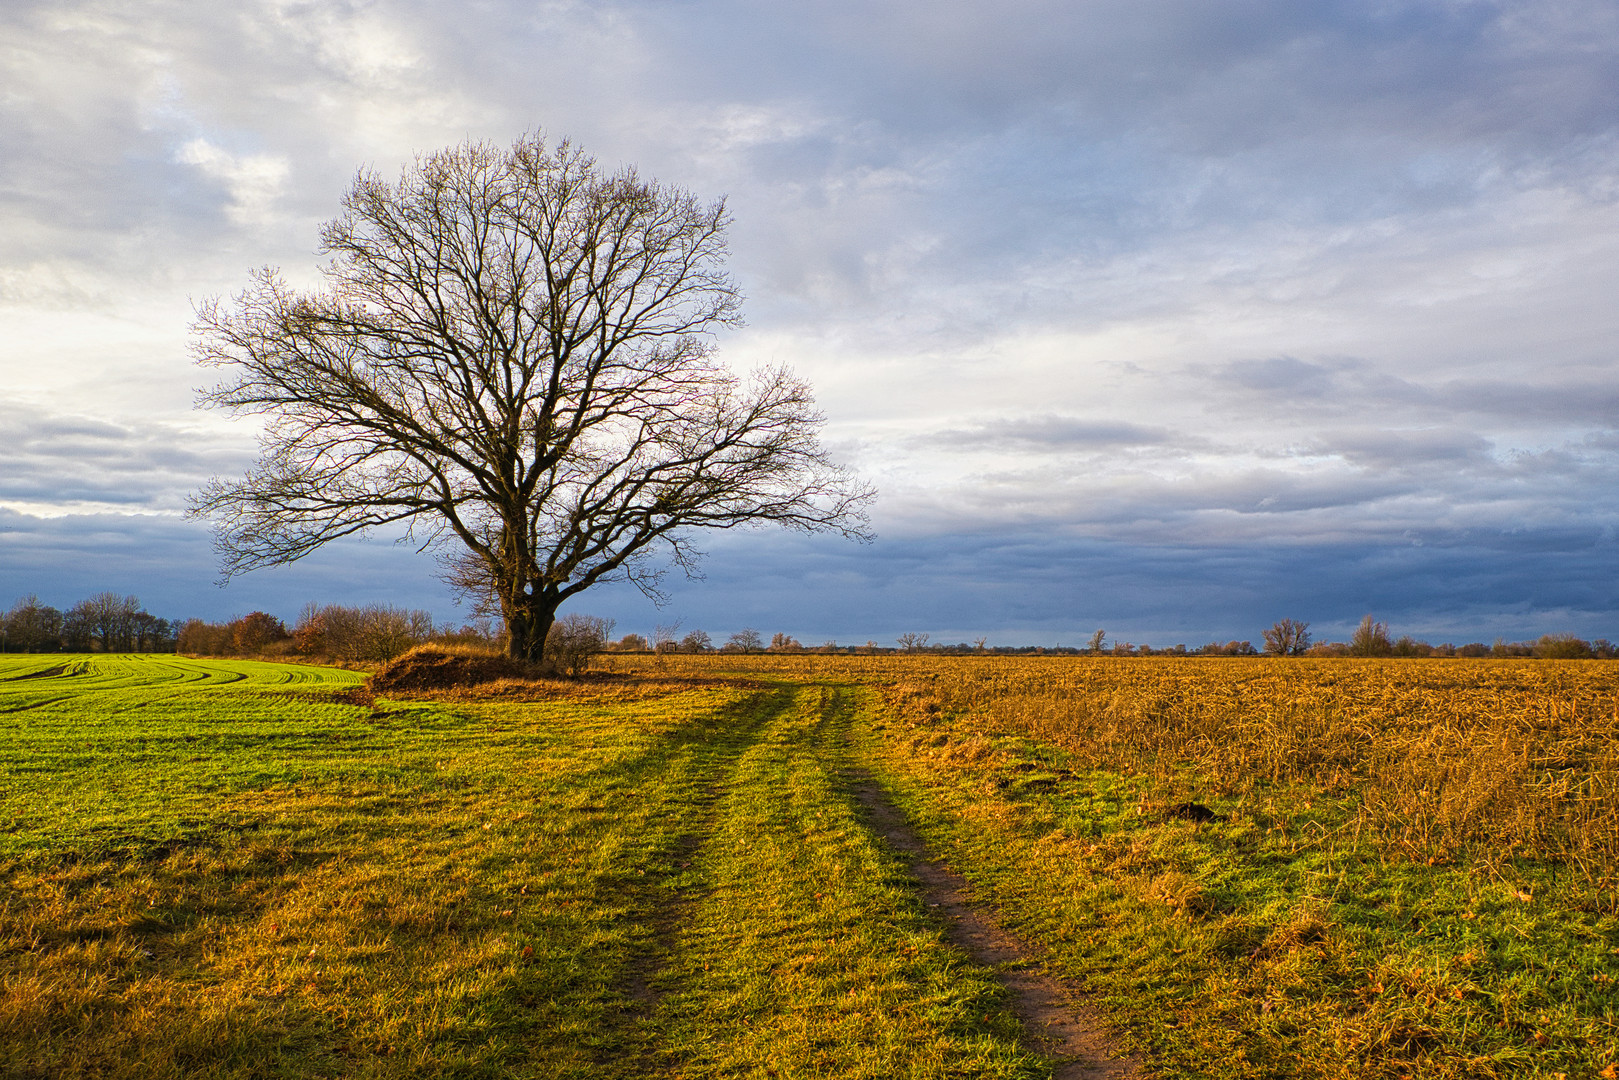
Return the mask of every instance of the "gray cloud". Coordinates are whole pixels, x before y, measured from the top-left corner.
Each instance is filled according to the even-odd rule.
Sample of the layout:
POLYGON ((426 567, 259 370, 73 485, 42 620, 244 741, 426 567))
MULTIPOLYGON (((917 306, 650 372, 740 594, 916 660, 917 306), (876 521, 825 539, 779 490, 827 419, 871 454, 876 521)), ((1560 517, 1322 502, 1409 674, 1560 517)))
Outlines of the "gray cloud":
POLYGON ((1019 448, 1037 451, 1059 451, 1065 449, 1098 449, 1166 444, 1176 441, 1168 430, 1126 422, 1091 420, 1068 416, 1046 415, 997 419, 970 427, 947 428, 921 438, 922 444, 964 449, 1003 448, 1019 448))
POLYGON ((0 402, 0 444, 6 448, 4 469, 0 469, 0 506, 7 502, 40 505, 106 504, 148 511, 176 512, 186 494, 214 474, 238 472, 252 462, 251 452, 239 442, 232 444, 192 424, 125 417, 115 420, 78 415, 59 415, 39 409, 0 402))
MULTIPOLYGON (((723 343, 733 363, 791 362, 821 388, 833 440, 879 482, 885 548, 819 555, 810 592, 785 591, 795 548, 725 549, 715 602, 837 604, 905 630, 904 604, 942 628, 1014 616, 1047 603, 1040 568, 1113 589, 1121 613, 1130 591, 1208 612, 1248 610, 1242 597, 1314 596, 1323 575, 1363 581, 1372 600, 1382 557, 1412 597, 1458 612, 1465 580, 1473 612, 1592 612, 1606 594, 1591 582, 1605 551, 1514 562, 1499 538, 1531 535, 1549 551, 1618 526, 1613 281, 1619 273, 1619 11, 1602 0, 1295 4, 1274 0, 987 4, 978 0, 772 7, 721 0, 598 4, 254 3, 208 7, 84 0, 9 4, 0 16, 0 375, 10 395, 0 410, 0 504, 174 555, 152 578, 181 581, 209 560, 171 516, 200 478, 246 467, 246 433, 190 415, 189 300, 231 291, 264 262, 313 281, 315 228, 363 164, 391 174, 412 155, 468 136, 504 140, 534 126, 574 136, 601 158, 732 200, 734 268, 750 294, 751 329, 723 343)), ((104 556, 39 541, 29 580, 87 580, 77 562, 104 556)), ((358 568, 376 545, 344 554, 358 568)))

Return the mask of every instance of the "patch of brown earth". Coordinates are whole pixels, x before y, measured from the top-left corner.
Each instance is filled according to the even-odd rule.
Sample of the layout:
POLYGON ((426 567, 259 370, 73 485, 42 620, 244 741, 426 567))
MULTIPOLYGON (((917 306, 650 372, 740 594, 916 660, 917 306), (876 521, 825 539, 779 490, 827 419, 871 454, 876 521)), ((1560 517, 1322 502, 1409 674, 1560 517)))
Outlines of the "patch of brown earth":
POLYGON ((31 679, 39 679, 54 678, 68 674, 68 665, 62 664, 47 669, 11 677, 5 681, 19 681, 31 679))
POLYGON ((987 913, 969 903, 966 879, 934 861, 903 816, 869 778, 857 775, 853 793, 865 810, 870 824, 910 865, 911 871, 921 884, 925 900, 944 920, 950 939, 983 966, 993 969, 1012 997, 1013 1010, 1021 1020, 1031 1048, 1053 1059, 1053 1080, 1139 1080, 1143 1075, 1138 1064, 1121 1053, 1092 1009, 1085 1005, 1082 987, 1053 977, 1036 967, 1036 952, 1000 928, 987 913))

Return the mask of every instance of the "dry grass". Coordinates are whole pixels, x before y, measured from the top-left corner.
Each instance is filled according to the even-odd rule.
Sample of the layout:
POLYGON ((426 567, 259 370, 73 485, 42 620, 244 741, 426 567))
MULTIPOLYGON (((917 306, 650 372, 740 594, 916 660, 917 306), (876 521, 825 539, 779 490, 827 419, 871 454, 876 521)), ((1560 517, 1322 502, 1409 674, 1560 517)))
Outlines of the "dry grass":
POLYGON ((748 672, 842 677, 879 685, 894 712, 914 720, 951 719, 953 753, 984 752, 961 744, 966 736, 1018 735, 1060 750, 1073 768, 1098 769, 1149 779, 1157 810, 1188 799, 1249 798, 1280 790, 1354 802, 1353 816, 1338 825, 1354 843, 1370 839, 1390 856, 1431 864, 1461 863, 1491 874, 1518 857, 1564 864, 1583 881, 1591 904, 1619 911, 1619 667, 1601 661, 984 658, 690 657, 678 671, 738 669, 748 672))
POLYGON ((1571 661, 764 657, 695 659, 667 670, 726 670, 794 682, 865 683, 885 697, 887 715, 872 722, 866 752, 930 847, 962 871, 1012 928, 1045 950, 1050 968, 1081 980, 1158 1075, 1245 1080, 1566 1080, 1619 1074, 1619 902, 1615 895, 1615 675, 1611 664, 1571 661))
POLYGON ((1145 775, 1158 799, 1251 797, 1268 788, 1313 789, 1323 797, 1357 797, 1354 815, 1344 826, 1357 840, 1371 838, 1389 855, 1435 864, 1461 862, 1491 871, 1515 856, 1562 862, 1584 879, 1592 902, 1613 911, 1619 889, 1619 699, 1613 666, 1599 662, 1423 661, 1330 661, 992 662, 948 665, 890 686, 891 699, 915 715, 951 714, 968 730, 1019 734, 1062 749, 1074 766, 1145 775))

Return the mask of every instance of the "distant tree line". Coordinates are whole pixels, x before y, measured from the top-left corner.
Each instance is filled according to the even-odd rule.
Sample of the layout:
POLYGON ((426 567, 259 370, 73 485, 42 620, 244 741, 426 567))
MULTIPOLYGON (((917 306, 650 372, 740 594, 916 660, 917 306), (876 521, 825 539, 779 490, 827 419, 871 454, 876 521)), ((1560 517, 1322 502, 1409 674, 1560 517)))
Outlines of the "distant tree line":
MULTIPOLYGON (((1308 634, 1304 635, 1303 648, 1289 654, 1321 657, 1342 656, 1378 657, 1436 657, 1578 659, 1612 659, 1619 656, 1619 647, 1605 639, 1586 640, 1571 634, 1546 634, 1532 641, 1510 642, 1498 637, 1491 646, 1480 642, 1458 645, 1447 643, 1436 645, 1404 635, 1392 638, 1387 625, 1367 614, 1347 642, 1328 642, 1310 646, 1308 634)), ((1267 642, 1272 633, 1267 630, 1267 642)))
POLYGON ((149 614, 135 596, 124 596, 111 592, 100 592, 63 611, 42 603, 33 593, 19 599, 0 618, 0 652, 174 652, 178 629, 172 621, 149 614))
POLYGON ((36 595, 25 595, 0 615, 0 652, 177 653, 200 656, 304 657, 365 664, 383 662, 416 645, 431 642, 498 647, 498 637, 486 626, 437 626, 428 612, 381 605, 358 607, 308 604, 290 630, 278 617, 258 610, 224 622, 163 619, 147 613, 137 597, 102 591, 62 611, 41 602, 36 595))
POLYGON ((982 636, 972 642, 934 643, 927 633, 904 633, 890 646, 869 640, 861 644, 841 645, 833 641, 806 646, 787 633, 777 632, 767 642, 759 630, 745 627, 717 645, 708 633, 699 629, 679 634, 679 624, 657 627, 650 636, 631 632, 611 641, 612 620, 602 620, 591 632, 600 643, 596 651, 607 653, 699 654, 704 653, 886 655, 900 654, 1034 656, 1102 656, 1125 657, 1170 656, 1236 657, 1277 656, 1341 657, 1522 657, 1564 659, 1619 657, 1619 646, 1602 639, 1588 641, 1572 635, 1545 635, 1535 641, 1435 645, 1406 636, 1391 638, 1386 624, 1366 617, 1347 642, 1313 642, 1308 623, 1285 618, 1263 632, 1261 647, 1248 640, 1213 641, 1200 646, 1155 647, 1121 640, 1109 641, 1105 630, 1097 630, 1084 646, 990 646, 982 636))
POLYGON ((256 611, 226 622, 187 621, 179 631, 177 652, 190 655, 227 656, 296 657, 359 664, 383 663, 416 646, 429 643, 478 645, 494 649, 500 642, 488 628, 466 625, 457 629, 436 625, 429 612, 386 605, 350 606, 307 604, 291 628, 271 614, 256 611))
MULTIPOLYGON (((0 652, 173 652, 201 656, 299 657, 365 665, 385 662, 417 645, 432 643, 504 648, 503 636, 488 623, 438 626, 428 612, 389 605, 350 606, 307 604, 290 628, 275 616, 258 610, 224 622, 172 621, 150 615, 136 597, 101 591, 63 611, 41 603, 36 595, 24 596, 0 616, 0 652)), ((1573 659, 1619 659, 1619 646, 1604 639, 1586 640, 1571 634, 1548 634, 1531 641, 1434 645, 1408 636, 1392 637, 1387 624, 1366 615, 1346 642, 1314 642, 1307 622, 1283 618, 1264 631, 1262 649, 1245 639, 1161 648, 1109 639, 1099 628, 1084 646, 989 646, 983 636, 970 643, 933 643, 927 633, 904 633, 889 647, 877 643, 805 645, 789 634, 776 631, 767 642, 759 630, 745 627, 717 645, 703 629, 681 632, 680 622, 656 627, 650 637, 630 632, 613 641, 614 620, 576 613, 563 618, 555 647, 546 652, 564 671, 579 671, 590 656, 603 652, 674 654, 729 653, 880 655, 902 653, 945 655, 1157 656, 1466 657, 1573 659)))

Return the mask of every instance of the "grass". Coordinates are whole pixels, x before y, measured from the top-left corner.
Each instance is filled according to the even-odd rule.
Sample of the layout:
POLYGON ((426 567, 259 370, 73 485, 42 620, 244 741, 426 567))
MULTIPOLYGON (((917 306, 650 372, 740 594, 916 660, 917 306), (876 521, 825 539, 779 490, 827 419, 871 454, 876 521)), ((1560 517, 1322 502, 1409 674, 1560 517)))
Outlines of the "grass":
POLYGON ((1619 1073, 1619 923, 1613 891, 1615 698, 1610 665, 1472 661, 1294 662, 757 657, 731 666, 873 685, 888 707, 860 747, 932 847, 965 873, 1010 926, 1045 950, 1052 969, 1089 984, 1132 1045, 1163 1075, 1223 1077, 1611 1077, 1619 1073))
POLYGON ((815 686, 704 685, 636 699, 353 704, 354 674, 281 665, 110 657, 0 658, 0 956, 0 1073, 17 1077, 238 1077, 1043 1076, 1047 1065, 1020 1049, 997 982, 948 945, 900 868, 853 816, 841 783, 860 694, 815 686))
POLYGON ((0 1074, 11 1076, 1043 1077, 1052 1065, 1022 1048, 1000 984, 949 945, 902 866, 868 829, 848 791, 852 774, 877 777, 920 832, 1057 972, 1089 984, 1097 1004, 1153 1073, 1167 1077, 1612 1080, 1619 1075, 1619 904, 1615 900, 1615 763, 1619 718, 1612 666, 1579 662, 1040 660, 764 656, 624 659, 595 683, 498 684, 487 692, 358 705, 353 673, 283 665, 134 658, 0 658, 0 1074))

